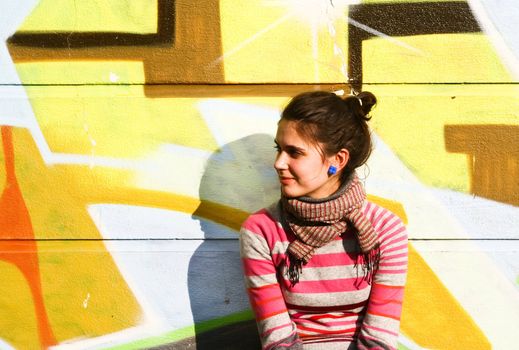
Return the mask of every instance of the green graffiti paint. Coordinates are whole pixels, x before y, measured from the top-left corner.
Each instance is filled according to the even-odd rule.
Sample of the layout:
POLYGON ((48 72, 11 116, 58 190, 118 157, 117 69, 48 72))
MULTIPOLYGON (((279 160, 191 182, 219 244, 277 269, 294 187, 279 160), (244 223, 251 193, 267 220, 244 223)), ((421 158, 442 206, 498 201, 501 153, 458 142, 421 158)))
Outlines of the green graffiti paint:
MULTIPOLYGON (((134 350, 154 347, 179 341, 191 337, 195 337, 195 326, 194 325, 146 339, 138 340, 138 341, 110 348, 108 350, 134 350)), ((207 321, 197 324, 196 328, 197 332, 205 332, 225 326, 244 321, 250 320, 254 318, 253 314, 251 310, 248 310, 233 314, 220 318, 207 321)))

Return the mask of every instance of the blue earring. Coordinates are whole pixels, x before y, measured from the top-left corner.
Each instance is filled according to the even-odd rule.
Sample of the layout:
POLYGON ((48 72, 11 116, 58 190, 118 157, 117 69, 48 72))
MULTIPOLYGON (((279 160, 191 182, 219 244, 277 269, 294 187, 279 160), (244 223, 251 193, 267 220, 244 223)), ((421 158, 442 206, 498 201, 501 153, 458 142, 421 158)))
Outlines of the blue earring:
POLYGON ((330 165, 329 169, 328 170, 328 175, 332 176, 332 175, 336 174, 337 170, 337 169, 334 165, 330 165))

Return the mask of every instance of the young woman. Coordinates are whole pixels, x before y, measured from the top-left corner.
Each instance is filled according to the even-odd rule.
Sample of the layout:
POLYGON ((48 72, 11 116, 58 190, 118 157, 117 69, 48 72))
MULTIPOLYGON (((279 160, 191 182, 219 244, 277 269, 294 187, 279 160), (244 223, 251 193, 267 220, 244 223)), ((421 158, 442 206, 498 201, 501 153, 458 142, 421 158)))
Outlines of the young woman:
POLYGON ((407 233, 400 219, 388 210, 368 201, 354 169, 365 163, 371 153, 372 145, 368 125, 369 113, 376 100, 375 96, 368 92, 342 98, 333 93, 316 91, 301 94, 293 98, 281 115, 275 140, 277 156, 274 166, 278 174, 281 187, 281 197, 278 202, 250 216, 243 224, 240 237, 241 251, 247 290, 256 319, 263 349, 396 349, 407 265, 407 233))

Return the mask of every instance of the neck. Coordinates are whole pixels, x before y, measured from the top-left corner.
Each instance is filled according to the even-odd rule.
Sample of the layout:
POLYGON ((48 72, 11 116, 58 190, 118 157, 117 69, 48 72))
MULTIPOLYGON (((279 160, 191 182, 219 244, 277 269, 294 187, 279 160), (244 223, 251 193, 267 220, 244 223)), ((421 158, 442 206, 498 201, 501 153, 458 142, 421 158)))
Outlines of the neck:
POLYGON ((320 203, 335 199, 342 195, 346 190, 351 183, 354 177, 354 173, 353 172, 342 184, 339 180, 338 176, 332 187, 327 191, 321 196, 311 196, 313 195, 306 196, 302 196, 297 198, 298 200, 311 203, 320 203))

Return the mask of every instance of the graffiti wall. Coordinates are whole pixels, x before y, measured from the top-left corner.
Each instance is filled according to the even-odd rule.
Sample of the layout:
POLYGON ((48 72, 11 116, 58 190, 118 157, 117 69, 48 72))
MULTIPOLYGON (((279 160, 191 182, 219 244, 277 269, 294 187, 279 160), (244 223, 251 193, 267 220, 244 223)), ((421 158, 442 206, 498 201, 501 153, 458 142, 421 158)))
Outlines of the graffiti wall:
POLYGON ((253 349, 259 345, 242 280, 238 244, 238 228, 248 214, 276 200, 279 190, 273 168, 273 138, 280 109, 298 92, 317 89, 350 93, 350 89, 372 91, 380 98, 371 122, 376 148, 368 164, 359 171, 372 200, 395 211, 406 222, 410 236, 410 264, 399 342, 399 349, 512 349, 519 343, 519 39, 514 30, 519 20, 519 4, 513 0, 424 1, 420 0, 88 0, 27 0, 0 2, 0 131, 0 349, 216 349, 220 348, 253 349))

